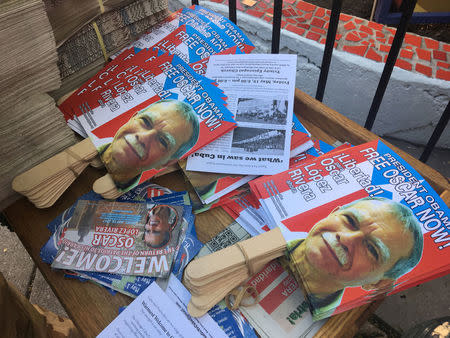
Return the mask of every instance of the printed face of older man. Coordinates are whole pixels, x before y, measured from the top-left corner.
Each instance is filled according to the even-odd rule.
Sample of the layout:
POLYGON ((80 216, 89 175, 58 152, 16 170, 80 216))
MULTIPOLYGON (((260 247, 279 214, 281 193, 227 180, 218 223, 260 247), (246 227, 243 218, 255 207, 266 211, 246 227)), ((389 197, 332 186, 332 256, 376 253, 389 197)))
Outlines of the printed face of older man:
MULTIPOLYGON (((413 245, 413 238, 410 232, 404 230, 404 225, 398 220, 388 204, 378 201, 362 201, 356 203, 348 208, 334 212, 324 219, 320 221, 312 228, 304 242, 306 259, 317 271, 332 278, 344 286, 357 286, 369 283, 375 283, 383 279, 383 275, 401 258, 407 257, 411 252, 413 245)), ((294 260, 300 259, 300 257, 295 257, 296 251, 294 251, 294 260)))
POLYGON ((109 171, 113 173, 122 173, 148 170, 152 168, 158 168, 165 165, 179 148, 182 145, 189 140, 193 132, 192 126, 177 109, 176 103, 172 102, 161 102, 151 106, 144 111, 134 116, 124 125, 117 132, 109 148, 105 153, 104 160, 109 171))
POLYGON ((170 209, 165 208, 163 209, 158 209, 150 215, 148 221, 145 225, 144 241, 153 248, 157 248, 163 246, 167 243, 170 238, 171 227, 168 220, 169 220, 170 209))

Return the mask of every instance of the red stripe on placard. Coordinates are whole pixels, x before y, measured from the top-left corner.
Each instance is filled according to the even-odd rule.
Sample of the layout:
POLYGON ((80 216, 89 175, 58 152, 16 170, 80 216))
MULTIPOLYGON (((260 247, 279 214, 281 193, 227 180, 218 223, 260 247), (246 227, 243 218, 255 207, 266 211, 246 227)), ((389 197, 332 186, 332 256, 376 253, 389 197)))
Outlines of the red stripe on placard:
POLYGON ((268 264, 257 274, 252 277, 247 283, 247 284, 252 286, 256 289, 259 294, 265 289, 276 279, 285 271, 281 265, 278 261, 273 261, 268 264))
POLYGON ((291 142, 291 146, 290 148, 291 150, 307 142, 311 138, 305 133, 300 131, 294 130, 292 130, 291 142))
POLYGON ((155 102, 161 99, 159 96, 154 96, 120 115, 91 131, 95 136, 99 138, 107 138, 114 137, 116 133, 123 125, 127 123, 132 116, 137 112, 145 108, 155 102))
POLYGON ((146 181, 155 175, 159 172, 164 170, 164 168, 160 168, 162 169, 151 169, 143 172, 140 178, 138 183, 140 184, 146 181))
POLYGON ((252 52, 251 51, 256 47, 245 44, 243 44, 243 49, 242 47, 243 51, 247 54, 252 52))
POLYGON ((240 214, 244 209, 241 205, 241 199, 236 199, 238 200, 234 200, 232 204, 231 202, 229 205, 229 209, 230 208, 235 212, 240 215, 240 214))
POLYGON ((290 274, 278 285, 265 297, 258 303, 269 315, 280 306, 294 291, 298 289, 298 284, 294 277, 290 274))
POLYGON ((367 197, 369 194, 363 189, 350 194, 337 199, 325 204, 321 205, 318 207, 284 220, 282 222, 290 231, 295 232, 309 232, 314 225, 319 221, 327 217, 334 209, 356 200, 362 198, 367 197))
POLYGON ((166 51, 173 52, 176 46, 179 46, 187 36, 186 33, 186 25, 182 25, 162 39, 153 46, 153 48, 162 49, 166 51), (184 32, 186 34, 184 34, 180 32, 184 32))
POLYGON ((258 200, 256 196, 250 193, 246 195, 245 198, 254 208, 258 209, 262 206, 261 205, 258 200))
POLYGON ((236 220, 239 216, 239 214, 238 214, 231 208, 230 208, 228 204, 224 204, 226 205, 222 205, 222 207, 232 218, 236 220))
POLYGON ((236 177, 229 176, 223 177, 218 179, 215 191, 216 193, 223 190, 233 184, 242 179, 242 177, 244 176, 240 175, 236 177))

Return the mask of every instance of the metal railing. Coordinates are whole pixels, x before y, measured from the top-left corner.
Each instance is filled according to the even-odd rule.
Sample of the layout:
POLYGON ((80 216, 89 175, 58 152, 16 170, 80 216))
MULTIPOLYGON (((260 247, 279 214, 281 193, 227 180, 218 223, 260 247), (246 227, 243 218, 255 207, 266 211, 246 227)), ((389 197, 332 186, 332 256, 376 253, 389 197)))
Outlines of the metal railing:
MULTIPOLYGON (((400 50, 406 33, 407 26, 413 13, 417 0, 407 0, 395 35, 371 105, 364 127, 371 131, 388 84, 400 50)), ((315 98, 322 102, 325 91, 338 25, 343 0, 332 0, 332 7, 329 24, 319 78, 315 98)), ((449 102, 433 132, 422 154, 419 159, 423 162, 426 162, 440 137, 446 127, 450 117, 450 102, 449 102)), ((272 53, 279 53, 282 10, 283 0, 274 0, 273 22, 272 29, 272 45, 271 49, 272 53)), ((236 7, 236 0, 229 0, 229 19, 237 24, 236 7)), ((192 4, 198 5, 198 0, 192 0, 192 4)))

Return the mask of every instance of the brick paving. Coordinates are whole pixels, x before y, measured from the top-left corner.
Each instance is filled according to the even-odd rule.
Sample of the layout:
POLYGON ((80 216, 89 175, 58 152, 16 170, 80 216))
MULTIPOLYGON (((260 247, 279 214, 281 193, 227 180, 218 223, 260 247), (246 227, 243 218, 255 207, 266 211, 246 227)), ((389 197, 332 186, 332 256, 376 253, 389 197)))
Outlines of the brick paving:
MULTIPOLYGON (((378 62, 385 62, 396 31, 395 28, 385 26, 381 24, 346 14, 341 14, 339 23, 335 48, 344 51, 378 62)), ((410 33, 406 33, 403 45, 395 67, 397 67, 433 78, 450 81, 450 44, 442 42, 410 33)), ((330 15, 330 10, 299 0, 283 0, 283 7, 282 28, 300 36, 320 43, 325 44, 330 15)), ((273 0, 237 0, 237 9, 247 14, 271 23, 273 18, 273 0)), ((210 1, 228 5, 228 0, 212 0, 210 1)))

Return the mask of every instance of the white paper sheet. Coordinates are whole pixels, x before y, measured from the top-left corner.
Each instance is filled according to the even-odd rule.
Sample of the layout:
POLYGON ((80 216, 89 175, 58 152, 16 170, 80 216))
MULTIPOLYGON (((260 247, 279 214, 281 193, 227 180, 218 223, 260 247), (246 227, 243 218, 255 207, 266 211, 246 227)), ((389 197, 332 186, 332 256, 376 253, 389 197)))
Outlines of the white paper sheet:
POLYGON ((216 81, 227 96, 228 109, 234 114, 238 127, 190 156, 187 163, 186 170, 236 174, 271 175, 287 169, 289 164, 296 66, 297 55, 287 54, 248 54, 246 55, 215 55, 210 57, 206 76, 216 81))
POLYGON ((203 317, 198 320, 189 316, 185 306, 181 301, 174 302, 171 298, 175 295, 179 300, 185 296, 179 297, 180 288, 172 285, 170 289, 171 296, 165 293, 156 283, 153 283, 135 300, 111 323, 97 336, 102 338, 119 337, 129 338, 132 337, 174 337, 184 337, 188 338, 195 337, 227 337, 220 327, 210 318, 205 320, 203 317))

